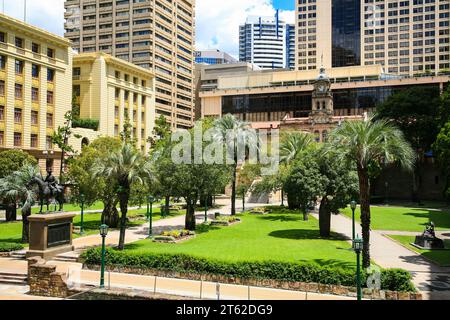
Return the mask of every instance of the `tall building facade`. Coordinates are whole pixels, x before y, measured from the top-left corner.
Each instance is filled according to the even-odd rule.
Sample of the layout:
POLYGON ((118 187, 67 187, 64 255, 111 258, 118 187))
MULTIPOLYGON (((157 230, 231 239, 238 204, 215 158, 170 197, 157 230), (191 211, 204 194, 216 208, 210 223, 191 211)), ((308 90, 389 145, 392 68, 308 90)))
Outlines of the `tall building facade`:
POLYGON ((52 142, 52 136, 57 127, 64 125, 64 115, 71 110, 72 50, 68 40, 0 13, 0 151, 11 149, 22 149, 37 158, 42 169, 53 168, 55 175, 59 175, 61 151, 52 142))
POLYGON ((215 64, 226 64, 235 63, 238 61, 226 52, 222 52, 216 49, 214 50, 200 50, 195 52, 195 63, 201 63, 210 65, 215 64))
POLYGON ((450 60, 450 29, 449 0, 331 0, 299 0, 296 6, 297 45, 296 70, 303 70, 318 69, 322 64, 326 67, 342 67, 356 65, 382 65, 388 73, 407 75, 448 71, 450 60))
POLYGON ((251 16, 247 18, 246 23, 239 26, 239 62, 245 62, 252 63, 257 65, 263 69, 275 69, 288 67, 287 49, 287 42, 291 38, 287 36, 287 27, 285 22, 279 19, 278 12, 274 17, 263 17, 251 16))
POLYGON ((163 115, 172 123, 173 128, 188 128, 193 125, 194 115, 194 86, 193 82, 194 64, 195 12, 195 0, 65 0, 66 15, 65 37, 72 40, 74 48, 81 53, 100 51, 133 63, 141 67, 154 71, 156 79, 156 116, 163 115))
MULTIPOLYGON (((118 137, 125 123, 129 121, 132 136, 140 150, 146 154, 149 150, 148 138, 153 136, 153 131, 155 120, 155 77, 149 70, 137 66, 133 64, 104 53, 84 53, 73 56, 73 93, 79 108, 79 118, 98 120, 98 126, 97 135, 118 137)), ((84 134, 88 131, 77 128, 79 134, 83 139, 73 143, 79 150, 82 144, 88 144, 93 137, 92 133, 84 134)))
POLYGON ((295 69, 295 47, 296 29, 294 24, 287 24, 286 27, 286 67, 290 69, 295 69))

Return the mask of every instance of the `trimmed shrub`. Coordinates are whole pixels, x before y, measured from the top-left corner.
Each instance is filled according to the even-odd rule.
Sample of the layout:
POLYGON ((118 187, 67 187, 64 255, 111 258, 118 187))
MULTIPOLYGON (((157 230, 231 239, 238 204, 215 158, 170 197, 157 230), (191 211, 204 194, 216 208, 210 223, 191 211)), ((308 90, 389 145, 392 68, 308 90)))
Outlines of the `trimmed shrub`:
MULTIPOLYGON (((286 281, 311 282, 325 284, 351 286, 355 286, 355 270, 304 263, 296 263, 269 261, 228 262, 191 256, 183 254, 174 254, 132 253, 108 248, 106 254, 106 264, 112 266, 124 266, 142 269, 157 269, 167 271, 222 275, 233 277, 246 278, 268 279, 286 281)), ((382 289, 386 289, 398 291, 414 291, 414 287, 410 281, 411 277, 406 276, 407 272, 402 270, 382 270, 382 289)), ((82 254, 85 263, 91 265, 99 265, 101 260, 101 248, 92 248, 82 254)), ((366 274, 363 272, 362 281, 366 282, 366 274)))
POLYGON ((72 127, 75 128, 80 128, 93 129, 91 130, 97 131, 99 127, 99 121, 94 119, 73 119, 72 123, 72 127))
POLYGON ((24 247, 23 245, 18 243, 0 242, 0 252, 10 252, 23 249, 24 247))

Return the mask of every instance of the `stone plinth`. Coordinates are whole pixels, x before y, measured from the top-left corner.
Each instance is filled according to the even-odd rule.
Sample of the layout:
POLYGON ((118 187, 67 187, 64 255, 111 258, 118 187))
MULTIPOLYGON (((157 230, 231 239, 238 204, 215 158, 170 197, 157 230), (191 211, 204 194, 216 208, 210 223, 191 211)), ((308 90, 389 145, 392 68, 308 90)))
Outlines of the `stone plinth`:
POLYGON ((30 236, 29 249, 26 254, 26 258, 31 257, 38 256, 46 260, 48 260, 59 254, 72 251, 74 250, 72 243, 73 218, 76 214, 62 213, 52 213, 48 214, 31 215, 28 219, 30 224, 30 236))

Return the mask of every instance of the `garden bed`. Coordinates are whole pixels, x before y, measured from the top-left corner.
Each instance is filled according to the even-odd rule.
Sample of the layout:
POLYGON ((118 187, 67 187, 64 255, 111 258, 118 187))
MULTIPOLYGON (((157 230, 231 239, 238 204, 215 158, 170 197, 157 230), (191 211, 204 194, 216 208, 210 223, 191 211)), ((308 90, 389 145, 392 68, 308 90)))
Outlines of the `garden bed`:
POLYGON ((172 231, 166 231, 164 232, 160 235, 156 236, 153 238, 153 242, 168 243, 177 243, 181 242, 186 241, 195 237, 195 232, 186 230, 176 230, 172 231))
POLYGON ((256 207, 258 208, 253 208, 250 212, 251 214, 260 215, 265 215, 270 213, 270 210, 264 207, 256 207))
POLYGON ((230 226, 236 224, 241 223, 241 219, 236 217, 226 217, 220 216, 222 217, 216 217, 216 219, 211 221, 210 225, 211 224, 213 226, 230 226))

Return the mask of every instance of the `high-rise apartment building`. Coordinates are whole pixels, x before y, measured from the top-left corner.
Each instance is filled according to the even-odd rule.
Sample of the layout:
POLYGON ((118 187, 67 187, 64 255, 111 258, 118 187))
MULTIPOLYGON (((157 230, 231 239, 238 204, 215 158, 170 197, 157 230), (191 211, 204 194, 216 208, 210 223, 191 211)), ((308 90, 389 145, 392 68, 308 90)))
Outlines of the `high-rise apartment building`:
POLYGON ((286 27, 286 67, 290 69, 295 69, 295 45, 296 29, 294 24, 287 24, 286 27))
POLYGON ((133 63, 141 67, 154 71, 156 78, 156 116, 163 115, 172 123, 173 128, 188 128, 193 125, 194 113, 194 107, 193 102, 194 90, 193 86, 195 22, 195 0, 65 0, 66 15, 65 37, 72 40, 74 48, 81 53, 100 51, 133 63))
POLYGON ((213 50, 200 50, 195 52, 195 63, 202 63, 211 65, 212 64, 224 64, 235 63, 238 61, 226 52, 222 52, 219 50, 215 49, 213 50))
POLYGON ((295 37, 288 36, 288 30, 291 31, 283 20, 279 20, 278 11, 275 17, 263 17, 251 16, 247 18, 246 23, 239 26, 239 61, 244 62, 253 63, 264 69, 289 68, 289 63, 288 54, 289 40, 295 40, 295 37))
POLYGON ((296 69, 301 70, 318 69, 322 63, 326 67, 342 67, 356 65, 382 65, 387 72, 396 74, 409 75, 432 72, 436 73, 449 70, 450 64, 450 31, 449 0, 331 0, 298 0, 296 7, 297 44, 296 69))
POLYGON ((72 50, 68 40, 13 18, 0 14, 0 151, 11 149, 21 149, 36 157, 42 169, 53 168, 55 175, 59 175, 61 151, 52 142, 52 135, 58 127, 64 125, 64 115, 71 110, 72 88, 72 50))

